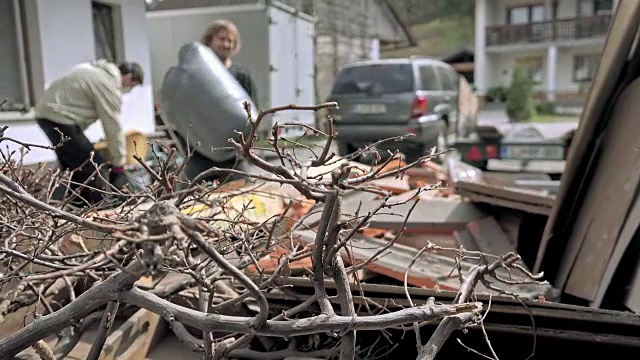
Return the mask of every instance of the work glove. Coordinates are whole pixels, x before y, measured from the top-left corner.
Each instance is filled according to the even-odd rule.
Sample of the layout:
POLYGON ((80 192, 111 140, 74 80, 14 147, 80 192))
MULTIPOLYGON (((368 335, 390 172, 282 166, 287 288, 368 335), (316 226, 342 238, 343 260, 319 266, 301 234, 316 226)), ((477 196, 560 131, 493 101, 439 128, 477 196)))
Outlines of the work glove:
POLYGON ((124 167, 115 167, 111 169, 109 176, 109 181, 111 185, 117 189, 122 192, 124 190, 125 186, 129 184, 124 167))

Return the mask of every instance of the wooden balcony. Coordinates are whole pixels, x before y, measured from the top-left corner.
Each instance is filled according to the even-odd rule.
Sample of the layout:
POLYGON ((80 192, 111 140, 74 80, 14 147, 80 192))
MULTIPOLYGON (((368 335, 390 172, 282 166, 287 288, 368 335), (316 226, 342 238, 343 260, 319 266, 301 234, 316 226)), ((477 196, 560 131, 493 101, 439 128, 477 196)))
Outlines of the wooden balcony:
POLYGON ((507 45, 529 43, 541 43, 562 40, 588 39, 606 35, 611 21, 611 15, 597 15, 599 16, 563 19, 525 24, 491 26, 486 28, 486 46, 492 46, 507 45))

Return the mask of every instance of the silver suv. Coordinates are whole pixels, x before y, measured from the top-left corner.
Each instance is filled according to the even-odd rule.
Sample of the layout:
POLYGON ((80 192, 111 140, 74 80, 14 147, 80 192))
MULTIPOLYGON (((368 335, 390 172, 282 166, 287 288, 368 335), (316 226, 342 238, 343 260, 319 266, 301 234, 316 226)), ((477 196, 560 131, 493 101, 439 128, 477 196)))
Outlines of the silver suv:
POLYGON ((333 112, 340 155, 345 155, 355 151, 359 148, 383 139, 412 133, 416 135, 402 142, 387 142, 377 148, 381 150, 401 150, 409 160, 414 160, 435 146, 439 150, 444 150, 447 146, 447 137, 457 129, 458 115, 459 74, 449 65, 439 60, 428 58, 401 58, 399 59, 369 60, 352 63, 341 70, 334 82, 328 101, 334 101, 338 103, 339 108, 333 112))

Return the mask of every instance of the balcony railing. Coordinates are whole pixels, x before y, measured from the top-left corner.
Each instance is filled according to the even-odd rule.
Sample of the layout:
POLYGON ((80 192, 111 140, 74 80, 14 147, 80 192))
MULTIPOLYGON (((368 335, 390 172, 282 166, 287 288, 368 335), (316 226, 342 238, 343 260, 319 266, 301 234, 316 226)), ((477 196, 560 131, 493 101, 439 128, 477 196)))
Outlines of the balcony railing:
POLYGON ((503 25, 487 27, 486 32, 486 45, 491 46, 525 43, 537 43, 561 40, 587 39, 606 35, 611 21, 611 15, 598 15, 598 16, 563 19, 525 24, 511 25, 503 25))

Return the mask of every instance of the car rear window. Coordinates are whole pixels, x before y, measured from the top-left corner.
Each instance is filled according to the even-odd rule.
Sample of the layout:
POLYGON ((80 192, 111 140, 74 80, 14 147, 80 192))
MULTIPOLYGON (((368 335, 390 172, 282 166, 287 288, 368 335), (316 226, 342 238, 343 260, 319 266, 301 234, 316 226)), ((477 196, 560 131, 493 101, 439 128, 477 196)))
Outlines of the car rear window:
POLYGON ((413 91, 414 87, 414 83, 413 68, 411 64, 375 64, 371 65, 349 67, 342 70, 336 79, 332 91, 333 94, 345 94, 368 93, 372 92, 381 93, 397 93, 413 91))

